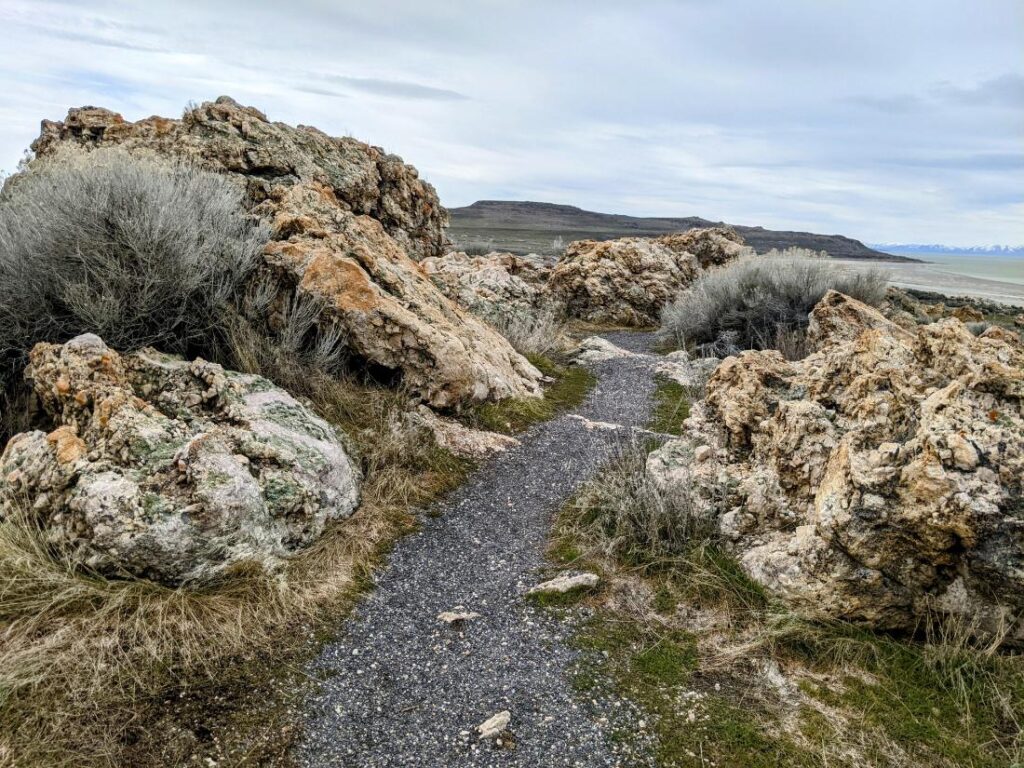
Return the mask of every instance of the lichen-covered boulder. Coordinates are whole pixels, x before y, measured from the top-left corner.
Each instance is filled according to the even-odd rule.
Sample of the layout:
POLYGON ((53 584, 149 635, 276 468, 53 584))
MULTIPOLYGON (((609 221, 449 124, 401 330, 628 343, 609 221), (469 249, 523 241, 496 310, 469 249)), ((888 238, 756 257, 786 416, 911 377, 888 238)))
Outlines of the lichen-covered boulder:
POLYGON ((33 349, 26 374, 54 426, 52 432, 32 431, 13 436, 0 458, 0 518, 26 511, 41 527, 48 543, 84 568, 112 575, 127 573, 172 585, 209 581, 233 566, 251 563, 272 571, 285 558, 316 541, 330 521, 350 516, 359 501, 359 476, 336 429, 264 378, 232 372, 202 360, 187 361, 151 350, 122 355, 108 348, 98 336, 87 334, 61 345, 39 344, 33 349))
POLYGON ((440 257, 431 257, 421 260, 420 266, 446 296, 475 314, 488 319, 497 318, 510 321, 536 313, 543 305, 550 302, 545 290, 550 269, 531 259, 508 253, 493 252, 482 256, 470 256, 462 252, 451 252, 440 257))
POLYGON ((687 287, 705 270, 728 262, 748 252, 741 237, 730 229, 722 227, 698 229, 654 238, 633 237, 606 241, 583 240, 571 243, 552 271, 548 283, 551 295, 562 302, 572 316, 591 322, 636 326, 649 326, 659 323, 661 309, 687 287))
POLYGON ((419 178, 416 169, 380 149, 349 138, 333 138, 314 128, 271 122, 260 112, 223 97, 186 111, 181 120, 153 117, 131 123, 112 111, 91 107, 70 110, 64 122, 43 121, 41 136, 32 144, 39 164, 67 143, 86 148, 117 146, 131 152, 152 153, 193 162, 228 175, 246 189, 253 213, 272 223, 273 233, 258 280, 269 279, 279 292, 267 319, 273 327, 280 315, 274 308, 286 307, 294 296, 311 298, 323 308, 319 324, 340 331, 354 364, 364 363, 390 370, 417 396, 435 407, 456 407, 466 403, 538 395, 541 374, 492 329, 448 299, 418 267, 417 260, 444 252, 447 216, 431 186, 419 178))
POLYGON ((647 469, 657 483, 692 487, 703 504, 721 510, 721 530, 750 576, 804 609, 881 628, 913 629, 931 609, 959 614, 981 631, 1009 627, 1012 639, 1024 640, 1024 349, 1011 333, 992 328, 976 338, 956 318, 905 330, 862 303, 832 291, 812 311, 810 335, 816 351, 802 361, 790 362, 774 351, 747 352, 723 360, 707 384, 708 397, 694 407, 685 436, 651 455, 647 469))

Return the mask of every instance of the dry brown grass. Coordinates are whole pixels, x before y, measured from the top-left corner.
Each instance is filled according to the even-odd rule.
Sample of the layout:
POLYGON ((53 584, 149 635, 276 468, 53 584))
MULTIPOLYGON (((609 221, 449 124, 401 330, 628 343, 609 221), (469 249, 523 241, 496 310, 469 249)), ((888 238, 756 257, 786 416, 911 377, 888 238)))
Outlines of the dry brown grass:
MULTIPOLYGON (((360 508, 351 518, 332 527, 315 546, 293 559, 279 575, 241 569, 207 589, 170 589, 144 580, 110 579, 83 573, 52 555, 26 514, 0 522, 0 730, 0 766, 138 766, 175 764, 196 747, 193 738, 175 746, 174 733, 162 733, 156 725, 167 725, 166 713, 190 696, 211 701, 229 684, 241 685, 240 700, 275 661, 308 644, 317 628, 352 605, 386 546, 416 523, 410 510, 459 483, 469 465, 436 447, 429 435, 406 428, 398 415, 406 401, 401 392, 308 368, 242 324, 232 346, 232 367, 263 374, 310 401, 316 410, 350 434, 366 479, 360 508)), ((257 730, 274 731, 275 722, 258 722, 257 730)))
POLYGON ((493 327, 506 338, 517 351, 526 356, 542 356, 563 353, 571 344, 567 334, 567 323, 563 307, 556 305, 538 309, 534 312, 515 315, 496 315, 483 318, 493 327))

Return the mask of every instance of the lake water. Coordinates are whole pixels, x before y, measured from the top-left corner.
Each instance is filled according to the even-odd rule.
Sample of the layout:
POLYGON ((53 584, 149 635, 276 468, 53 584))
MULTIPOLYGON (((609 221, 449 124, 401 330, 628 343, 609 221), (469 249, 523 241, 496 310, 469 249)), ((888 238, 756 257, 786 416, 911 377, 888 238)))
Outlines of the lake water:
POLYGON ((1024 256, 988 255, 965 253, 934 254, 929 253, 904 253, 928 263, 875 262, 835 260, 848 269, 881 269, 895 286, 938 292, 951 296, 972 296, 1024 307, 1024 256))
POLYGON ((933 264, 934 268, 973 278, 998 281, 1024 285, 1024 255, 991 255, 971 253, 949 253, 945 254, 923 253, 906 253, 905 255, 924 260, 933 264))

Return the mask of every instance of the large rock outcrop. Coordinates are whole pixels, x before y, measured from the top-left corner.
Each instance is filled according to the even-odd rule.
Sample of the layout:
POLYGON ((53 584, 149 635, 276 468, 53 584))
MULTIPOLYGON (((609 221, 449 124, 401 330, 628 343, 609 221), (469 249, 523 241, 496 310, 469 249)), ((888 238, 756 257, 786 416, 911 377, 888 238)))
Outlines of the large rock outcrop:
POLYGON ((421 266, 442 292, 451 299, 479 316, 490 319, 497 318, 507 321, 534 314, 546 303, 550 303, 545 290, 550 269, 533 260, 508 253, 495 252, 480 256, 471 256, 461 252, 452 252, 440 257, 429 257, 420 262, 421 266))
POLYGON ((335 429, 267 380, 228 371, 200 359, 190 362, 149 350, 120 356, 95 335, 82 335, 63 345, 39 344, 34 348, 26 374, 55 427, 51 432, 33 431, 13 436, 0 458, 0 517, 27 513, 41 526, 47 542, 84 568, 113 575, 128 573, 172 585, 209 581, 233 566, 254 564, 269 569, 319 538, 328 522, 349 516, 358 503, 358 473, 335 429))
POLYGON ((647 468, 657 482, 693 487, 706 505, 722 510, 721 529, 750 576, 805 609, 882 628, 913 629, 930 609, 961 614, 982 630, 1010 626, 1015 639, 1024 639, 1024 351, 1014 334, 994 327, 976 338, 955 318, 906 330, 854 299, 830 292, 812 312, 809 338, 816 351, 800 362, 787 362, 775 351, 745 352, 722 362, 707 384, 708 397, 693 409, 686 438, 671 442, 651 455, 647 468))
POLYGON ((741 237, 726 227, 691 229, 687 232, 652 238, 627 238, 605 241, 584 240, 571 243, 552 271, 549 281, 550 293, 564 303, 571 315, 590 322, 638 326, 658 324, 662 307, 673 299, 706 269, 728 262, 747 252, 741 237))
POLYGON ((131 123, 109 110, 91 107, 71 110, 63 122, 43 121, 42 133, 33 145, 40 162, 69 142, 87 148, 111 146, 191 161, 232 176, 247 190, 253 212, 271 222, 274 231, 261 275, 270 275, 280 291, 278 307, 295 295, 315 297, 324 307, 321 323, 340 328, 354 358, 398 373, 414 395, 437 407, 453 407, 464 403, 538 394, 539 373, 500 336, 445 297, 418 267, 416 260, 443 252, 447 217, 432 187, 398 157, 350 138, 333 138, 314 128, 271 122, 257 110, 224 97, 186 111, 181 120, 153 117, 131 123))

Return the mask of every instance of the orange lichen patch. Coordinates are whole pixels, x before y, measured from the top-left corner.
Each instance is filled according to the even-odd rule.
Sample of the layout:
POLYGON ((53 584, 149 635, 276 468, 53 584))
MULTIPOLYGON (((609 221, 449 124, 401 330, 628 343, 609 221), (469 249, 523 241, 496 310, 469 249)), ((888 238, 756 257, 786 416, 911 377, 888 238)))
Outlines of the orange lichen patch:
POLYGON ((315 254, 309 263, 301 280, 300 287, 307 292, 329 299, 339 310, 348 311, 354 310, 369 311, 379 306, 380 298, 373 283, 365 271, 353 260, 337 256, 327 251, 320 251, 315 254))
POLYGON ((65 425, 57 428, 47 436, 47 441, 54 449, 57 461, 62 464, 71 464, 83 457, 87 451, 85 443, 77 434, 73 427, 65 425))
POLYGON ((58 395, 66 395, 70 390, 70 380, 65 374, 60 375, 55 383, 54 388, 58 395))
POLYGON ((318 182, 314 182, 308 185, 325 203, 331 206, 339 206, 339 201, 333 190, 329 187, 318 182))
POLYGON ((272 241, 265 246, 263 254, 271 264, 281 265, 290 269, 300 269, 312 255, 310 246, 306 244, 287 241, 272 241))
POLYGON ((151 119, 156 135, 166 135, 172 132, 177 124, 177 122, 169 119, 157 116, 153 116, 151 119))
POLYGON ((278 239, 286 239, 298 235, 320 238, 326 237, 327 233, 312 216, 304 215, 295 215, 287 213, 280 213, 273 222, 273 236, 278 239))

